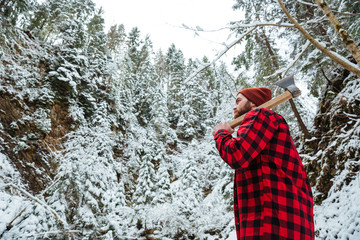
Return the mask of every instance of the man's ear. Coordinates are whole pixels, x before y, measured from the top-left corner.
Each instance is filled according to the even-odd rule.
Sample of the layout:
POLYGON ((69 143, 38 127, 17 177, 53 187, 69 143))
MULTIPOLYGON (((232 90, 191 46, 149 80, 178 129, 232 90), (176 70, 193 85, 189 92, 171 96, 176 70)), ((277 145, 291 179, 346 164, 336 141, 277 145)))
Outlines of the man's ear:
POLYGON ((255 109, 256 107, 256 105, 252 102, 250 100, 250 103, 251 109, 255 109))

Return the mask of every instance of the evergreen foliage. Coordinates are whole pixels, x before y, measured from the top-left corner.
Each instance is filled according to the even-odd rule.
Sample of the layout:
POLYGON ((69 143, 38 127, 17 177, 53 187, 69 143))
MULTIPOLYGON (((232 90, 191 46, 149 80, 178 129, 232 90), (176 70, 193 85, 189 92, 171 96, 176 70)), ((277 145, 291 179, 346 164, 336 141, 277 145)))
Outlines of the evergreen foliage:
MULTIPOLYGON (((231 119, 234 93, 245 87, 264 86, 274 89, 271 84, 287 71, 298 76, 296 80, 305 94, 295 101, 312 134, 313 139, 303 140, 287 105, 277 109, 286 116, 313 186, 317 205, 316 214, 325 218, 319 221, 318 239, 349 238, 360 236, 358 216, 352 214, 348 203, 343 206, 333 205, 331 201, 344 201, 341 193, 347 193, 355 202, 357 190, 352 188, 359 179, 359 98, 360 86, 358 77, 341 68, 312 46, 306 48, 307 40, 294 29, 263 26, 245 38, 245 51, 233 60, 238 77, 233 79, 225 64, 212 64, 194 77, 187 78, 200 67, 199 59, 185 59, 183 52, 172 43, 164 53, 160 50, 155 54, 149 36, 142 36, 140 29, 134 28, 127 32, 124 25, 115 25, 105 34, 103 12, 90 0, 47 0, 40 3, 34 0, 0 1, 0 238, 9 239, 27 238, 52 239, 227 239, 234 230, 232 201, 233 171, 221 161, 213 142, 212 129, 217 122, 231 119), (339 211, 355 221, 334 227, 341 217, 331 215, 330 206, 337 206, 336 215, 339 211)), ((305 28, 327 47, 352 60, 346 49, 317 6, 301 1, 285 1, 289 11, 305 28)), ((249 31, 239 25, 268 22, 289 23, 277 2, 272 0, 260 1, 236 0, 233 8, 245 10, 245 20, 233 23, 234 32, 239 35, 249 31)), ((359 36, 360 22, 358 15, 360 4, 342 0, 327 1, 332 9, 342 12, 340 19, 355 39, 359 36)), ((200 61, 208 65, 212 60, 205 57, 200 61)))

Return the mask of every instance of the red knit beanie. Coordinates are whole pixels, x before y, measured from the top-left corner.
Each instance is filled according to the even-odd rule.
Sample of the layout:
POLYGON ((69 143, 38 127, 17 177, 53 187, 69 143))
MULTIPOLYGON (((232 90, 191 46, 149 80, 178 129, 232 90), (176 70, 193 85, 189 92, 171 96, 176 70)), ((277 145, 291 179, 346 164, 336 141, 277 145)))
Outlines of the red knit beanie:
POLYGON ((238 92, 238 94, 240 93, 245 96, 248 100, 252 102, 257 106, 259 106, 268 101, 272 99, 272 93, 270 89, 262 87, 258 87, 260 88, 247 88, 242 90, 238 92))

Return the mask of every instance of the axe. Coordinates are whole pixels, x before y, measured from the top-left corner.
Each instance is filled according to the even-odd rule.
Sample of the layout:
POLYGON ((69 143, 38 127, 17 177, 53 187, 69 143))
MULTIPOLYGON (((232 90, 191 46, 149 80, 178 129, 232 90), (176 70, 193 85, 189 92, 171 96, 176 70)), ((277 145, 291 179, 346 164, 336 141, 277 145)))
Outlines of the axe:
MULTIPOLYGON (((288 77, 287 77, 276 82, 275 85, 285 89, 286 91, 280 95, 257 107, 258 108, 263 108, 270 109, 292 98, 293 98, 297 97, 301 95, 301 92, 299 88, 295 86, 294 80, 294 76, 292 75, 288 77)), ((244 118, 246 114, 246 113, 228 123, 230 124, 231 128, 234 128, 239 125, 244 118)))

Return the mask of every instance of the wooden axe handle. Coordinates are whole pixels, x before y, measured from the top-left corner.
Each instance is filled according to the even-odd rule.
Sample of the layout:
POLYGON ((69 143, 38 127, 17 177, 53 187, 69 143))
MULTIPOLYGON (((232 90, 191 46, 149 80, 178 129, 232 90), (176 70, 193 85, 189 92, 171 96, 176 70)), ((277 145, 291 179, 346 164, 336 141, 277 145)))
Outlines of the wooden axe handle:
MULTIPOLYGON (((263 108, 270 109, 292 98, 293 97, 291 92, 287 90, 285 92, 278 96, 259 106, 256 108, 263 108)), ((239 125, 244 118, 246 114, 246 113, 230 122, 229 121, 229 125, 232 127, 230 128, 234 128, 239 125)))

